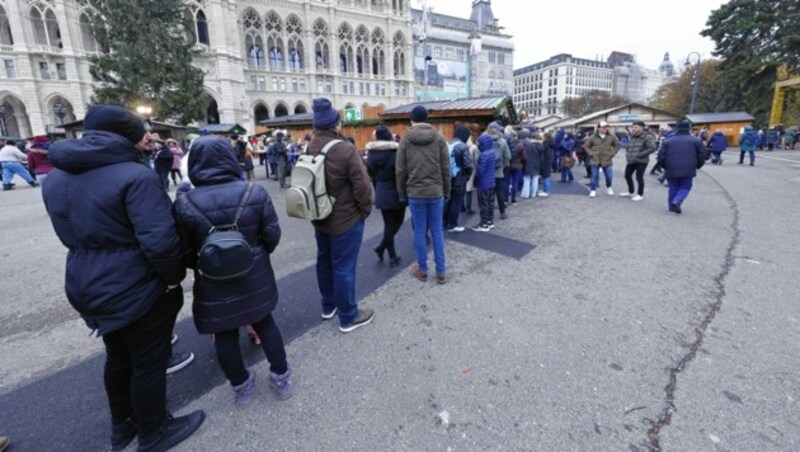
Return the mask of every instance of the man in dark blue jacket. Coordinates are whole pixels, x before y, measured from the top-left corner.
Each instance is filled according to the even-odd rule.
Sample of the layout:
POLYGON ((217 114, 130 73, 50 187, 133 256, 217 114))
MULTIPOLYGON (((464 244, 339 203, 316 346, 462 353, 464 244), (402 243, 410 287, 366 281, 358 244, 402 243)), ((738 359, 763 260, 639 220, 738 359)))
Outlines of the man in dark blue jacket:
POLYGON ((174 419, 166 411, 166 374, 173 326, 184 299, 180 284, 185 276, 185 265, 169 199, 158 176, 143 161, 143 154, 152 140, 142 119, 120 106, 95 105, 89 108, 84 119, 85 132, 81 139, 59 141, 50 148, 49 158, 55 168, 43 184, 43 198, 56 234, 68 249, 65 284, 67 298, 88 325, 102 336, 106 348, 105 383, 112 419, 112 450, 121 450, 139 434, 139 451, 166 450, 190 436, 205 420, 202 410, 174 419))
POLYGON ((665 176, 669 184, 668 205, 669 211, 679 214, 682 212, 681 206, 691 191, 693 179, 696 175, 698 169, 702 167, 705 161, 706 147, 700 139, 690 134, 691 126, 688 121, 682 121, 676 124, 676 136, 666 139, 658 153, 658 160, 665 170, 665 176))

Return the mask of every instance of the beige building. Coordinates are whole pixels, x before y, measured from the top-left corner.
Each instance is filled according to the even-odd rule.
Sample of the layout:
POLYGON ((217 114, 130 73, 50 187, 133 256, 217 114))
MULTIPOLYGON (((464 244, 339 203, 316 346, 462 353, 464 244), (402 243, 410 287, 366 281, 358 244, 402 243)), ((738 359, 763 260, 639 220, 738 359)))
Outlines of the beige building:
MULTIPOLYGON (((196 41, 193 45, 202 52, 195 64, 206 73, 204 86, 208 103, 206 122, 239 123, 252 131, 259 120, 309 111, 312 98, 325 94, 339 107, 359 107, 365 105, 383 105, 387 107, 408 103, 414 99, 413 51, 409 0, 186 0, 186 15, 194 24, 196 41)), ((92 96, 93 86, 88 58, 97 50, 86 13, 90 7, 88 0, 0 0, 0 134, 25 137, 53 130, 57 126, 83 116, 92 96)))

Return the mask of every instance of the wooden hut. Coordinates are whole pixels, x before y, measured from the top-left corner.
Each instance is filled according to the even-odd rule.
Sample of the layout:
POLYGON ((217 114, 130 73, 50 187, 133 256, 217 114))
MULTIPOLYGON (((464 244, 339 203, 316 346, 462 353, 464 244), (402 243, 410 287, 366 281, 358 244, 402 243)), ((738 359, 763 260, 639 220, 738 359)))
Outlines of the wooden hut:
POLYGON ((693 127, 699 127, 706 126, 709 131, 709 136, 719 129, 726 136, 729 146, 738 147, 738 141, 744 127, 753 125, 754 117, 747 113, 743 112, 730 112, 728 113, 704 113, 687 115, 685 119, 692 123, 693 127))

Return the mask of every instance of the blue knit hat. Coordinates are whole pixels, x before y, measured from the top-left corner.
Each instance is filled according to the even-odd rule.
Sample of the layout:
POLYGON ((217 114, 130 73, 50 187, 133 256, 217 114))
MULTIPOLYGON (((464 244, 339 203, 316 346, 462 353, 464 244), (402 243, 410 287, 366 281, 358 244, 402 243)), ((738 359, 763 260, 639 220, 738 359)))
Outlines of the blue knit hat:
POLYGON ((425 107, 421 105, 417 105, 412 109, 410 118, 412 122, 418 123, 422 123, 427 122, 428 118, 428 111, 425 107))
POLYGON ((339 124, 340 120, 339 112, 333 108, 330 100, 326 98, 317 98, 313 100, 312 110, 314 111, 313 124, 314 129, 321 130, 329 129, 333 128, 339 124))
POLYGON ((489 135, 484 133, 478 139, 478 147, 480 151, 484 151, 493 149, 494 143, 494 138, 489 135))
POLYGON ((114 105, 93 105, 89 107, 84 119, 84 130, 100 130, 115 133, 124 137, 134 144, 140 142, 146 133, 145 123, 143 119, 122 106, 114 105))
POLYGON ((676 124, 676 128, 677 132, 688 133, 691 129, 691 123, 687 121, 680 121, 676 124))

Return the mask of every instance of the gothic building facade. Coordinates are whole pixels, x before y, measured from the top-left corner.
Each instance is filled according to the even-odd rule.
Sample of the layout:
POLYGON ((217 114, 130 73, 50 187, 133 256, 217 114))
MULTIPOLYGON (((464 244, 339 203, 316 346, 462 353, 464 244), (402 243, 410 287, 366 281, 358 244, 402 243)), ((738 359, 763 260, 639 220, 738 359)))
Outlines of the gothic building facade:
MULTIPOLYGON (((328 96, 340 108, 368 105, 396 106, 414 99, 413 52, 410 0, 186 0, 185 14, 194 26, 194 45, 200 52, 194 63, 205 72, 204 88, 208 104, 206 122, 238 123, 252 131, 259 121, 273 117, 310 111, 311 98, 321 95, 328 96)), ((97 51, 87 13, 91 7, 88 0, 0 0, 0 134, 25 137, 50 131, 59 125, 83 116, 93 93, 89 57, 97 51)))

